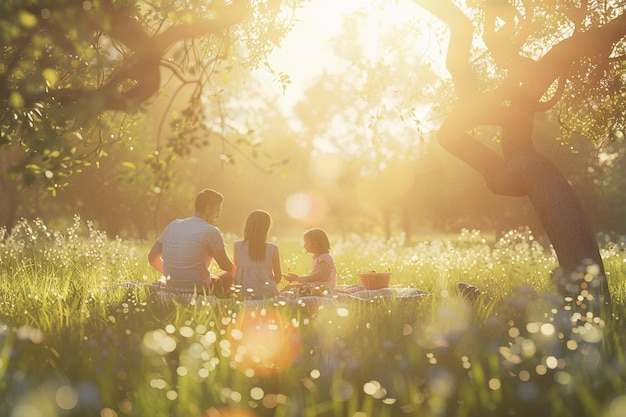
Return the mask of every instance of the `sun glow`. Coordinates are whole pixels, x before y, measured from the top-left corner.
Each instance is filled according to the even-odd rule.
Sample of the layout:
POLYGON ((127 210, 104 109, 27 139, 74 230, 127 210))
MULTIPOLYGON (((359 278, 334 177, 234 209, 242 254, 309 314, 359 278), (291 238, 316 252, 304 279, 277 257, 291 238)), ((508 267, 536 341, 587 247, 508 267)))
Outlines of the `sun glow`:
MULTIPOLYGON (((409 0, 384 0, 380 2, 364 2, 360 0, 314 0, 305 4, 297 13, 298 21, 293 31, 286 36, 280 47, 271 54, 269 62, 275 71, 289 76, 290 84, 285 94, 289 101, 296 100, 312 78, 325 71, 331 73, 343 70, 349 63, 351 57, 337 55, 332 49, 338 37, 344 35, 344 28, 352 24, 356 25, 356 34, 362 53, 362 58, 372 61, 382 58, 395 48, 388 41, 394 38, 405 38, 408 29, 415 32, 411 46, 416 55, 433 63, 432 68, 443 77, 447 77, 443 62, 443 53, 442 36, 436 35, 442 33, 442 24, 409 0)), ((270 83, 272 89, 276 88, 275 83, 270 83)))
MULTIPOLYGON (((352 5, 355 10, 365 10, 366 16, 359 25, 359 39, 365 47, 365 56, 370 59, 375 59, 388 48, 382 38, 385 34, 390 32, 402 37, 407 25, 414 25, 420 27, 421 34, 414 45, 415 51, 420 54, 434 52, 438 49, 435 41, 429 30, 423 30, 430 25, 425 19, 419 7, 409 1, 388 1, 385 5, 374 8, 370 5, 367 9, 360 0, 351 0, 346 3, 352 5)), ((346 14, 347 19, 351 18, 346 14)))

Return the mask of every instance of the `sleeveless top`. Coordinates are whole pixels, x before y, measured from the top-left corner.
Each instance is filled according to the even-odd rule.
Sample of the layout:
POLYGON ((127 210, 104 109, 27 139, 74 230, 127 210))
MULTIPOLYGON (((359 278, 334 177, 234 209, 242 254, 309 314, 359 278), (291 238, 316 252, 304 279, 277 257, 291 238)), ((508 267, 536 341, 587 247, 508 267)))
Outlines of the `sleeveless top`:
POLYGON ((248 241, 240 240, 234 242, 234 248, 236 271, 234 280, 235 286, 241 286, 240 290, 245 298, 262 298, 278 294, 277 284, 273 276, 272 258, 278 253, 278 246, 272 243, 266 243, 266 247, 264 260, 260 262, 250 260, 248 241))

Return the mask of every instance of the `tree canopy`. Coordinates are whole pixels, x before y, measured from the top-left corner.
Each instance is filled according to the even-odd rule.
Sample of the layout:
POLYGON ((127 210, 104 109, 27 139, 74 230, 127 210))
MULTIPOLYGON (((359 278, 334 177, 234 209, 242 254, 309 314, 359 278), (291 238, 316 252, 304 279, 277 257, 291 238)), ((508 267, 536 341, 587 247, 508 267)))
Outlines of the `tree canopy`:
POLYGON ((137 121, 145 116, 146 108, 157 96, 168 95, 166 128, 156 132, 154 151, 148 154, 150 167, 166 182, 168 166, 176 156, 188 153, 189 149, 207 144, 212 133, 204 122, 220 111, 206 111, 208 106, 219 106, 219 91, 207 94, 213 79, 224 80, 233 68, 249 70, 267 64, 266 57, 291 28, 300 0, 232 1, 171 1, 163 2, 100 0, 7 0, 0 4, 0 148, 3 165, 0 181, 10 206, 6 225, 15 222, 17 194, 21 188, 41 181, 52 193, 68 184, 68 177, 104 157, 113 145, 132 141, 137 121))
POLYGON ((185 108, 179 109, 178 132, 186 137, 186 146, 197 145, 200 139, 188 132, 201 126, 204 105, 202 98, 214 76, 226 77, 233 66, 255 68, 265 62, 267 55, 281 40, 292 24, 292 14, 299 1, 179 1, 157 2, 101 0, 87 1, 54 0, 8 1, 0 4, 0 46, 2 53, 0 60, 0 150, 13 152, 11 175, 23 175, 27 183, 41 176, 52 186, 62 183, 61 177, 105 152, 109 143, 128 140, 128 128, 144 106, 166 87, 166 83, 173 80, 177 88, 188 87, 185 108))

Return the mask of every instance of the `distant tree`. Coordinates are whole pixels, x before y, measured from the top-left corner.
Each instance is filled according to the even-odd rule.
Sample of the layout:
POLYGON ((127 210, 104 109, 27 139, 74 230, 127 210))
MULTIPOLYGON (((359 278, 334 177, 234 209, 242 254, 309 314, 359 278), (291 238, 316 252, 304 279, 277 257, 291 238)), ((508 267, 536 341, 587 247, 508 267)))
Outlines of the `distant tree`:
POLYGON ((174 101, 178 92, 185 90, 184 108, 168 108, 168 138, 158 137, 149 163, 162 182, 167 182, 171 163, 175 158, 207 143, 213 135, 219 136, 222 132, 209 132, 204 123, 208 107, 219 102, 219 93, 209 89, 213 77, 226 78, 231 68, 256 68, 267 63, 266 57, 292 26, 294 12, 301 0, 168 1, 164 2, 104 0, 85 1, 69 0, 6 0, 0 3, 0 151, 5 156, 0 174, 0 185, 9 205, 4 223, 9 229, 14 223, 21 190, 38 182, 42 183, 53 193, 68 183, 70 175, 105 155, 110 144, 128 141, 132 137, 129 127, 141 120, 147 104, 161 93, 168 79, 177 89, 168 91, 174 101))
POLYGON ((556 285, 562 294, 580 296, 577 302, 584 303, 592 299, 609 302, 610 293, 596 239, 586 214, 568 182, 551 161, 537 151, 533 141, 535 114, 552 108, 558 115, 564 137, 576 131, 593 140, 623 140, 625 117, 623 110, 626 85, 624 74, 626 67, 626 16, 623 3, 614 1, 524 0, 510 1, 464 2, 463 8, 452 0, 413 0, 416 4, 433 14, 448 26, 450 35, 446 63, 454 84, 456 100, 437 136, 444 148, 467 163, 482 175, 490 190, 501 195, 528 196, 556 252, 562 273, 556 285), (501 153, 496 153, 472 136, 472 129, 489 125, 499 126, 501 153), (587 283, 584 267, 590 263, 599 266, 599 275, 587 283))

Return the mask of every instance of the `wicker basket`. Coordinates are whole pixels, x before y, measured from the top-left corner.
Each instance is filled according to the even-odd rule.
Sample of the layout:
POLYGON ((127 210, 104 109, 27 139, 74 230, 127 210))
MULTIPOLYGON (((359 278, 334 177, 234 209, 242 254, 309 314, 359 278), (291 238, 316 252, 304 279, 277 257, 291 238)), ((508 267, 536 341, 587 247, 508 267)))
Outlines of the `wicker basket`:
POLYGON ((383 273, 372 271, 365 273, 359 273, 359 276, 361 284, 365 289, 371 290, 375 290, 388 287, 390 281, 391 273, 383 273))

